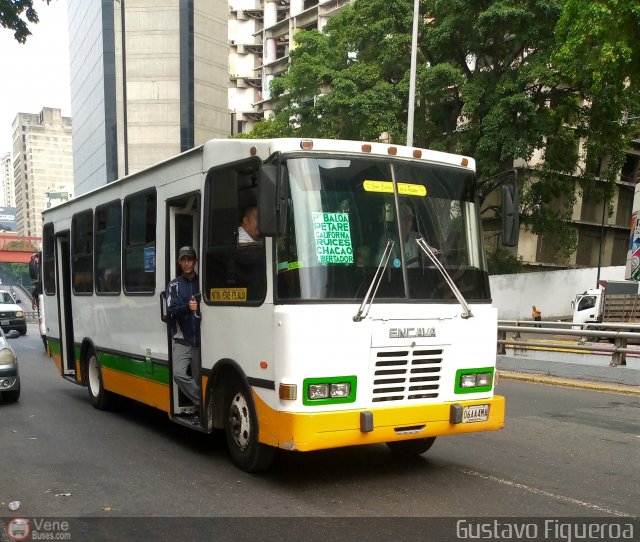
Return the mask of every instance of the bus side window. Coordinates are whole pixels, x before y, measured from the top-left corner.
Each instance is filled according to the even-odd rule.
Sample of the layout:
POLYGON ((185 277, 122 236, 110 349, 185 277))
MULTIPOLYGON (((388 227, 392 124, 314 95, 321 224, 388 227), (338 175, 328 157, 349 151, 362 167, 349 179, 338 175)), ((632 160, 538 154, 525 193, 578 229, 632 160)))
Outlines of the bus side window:
POLYGON ((254 305, 262 304, 266 295, 266 259, 263 241, 242 245, 238 245, 238 217, 242 217, 246 208, 256 205, 256 190, 254 168, 236 164, 235 168, 222 168, 212 171, 207 180, 205 212, 209 218, 205 246, 207 247, 204 265, 204 284, 205 300, 211 304, 254 305))

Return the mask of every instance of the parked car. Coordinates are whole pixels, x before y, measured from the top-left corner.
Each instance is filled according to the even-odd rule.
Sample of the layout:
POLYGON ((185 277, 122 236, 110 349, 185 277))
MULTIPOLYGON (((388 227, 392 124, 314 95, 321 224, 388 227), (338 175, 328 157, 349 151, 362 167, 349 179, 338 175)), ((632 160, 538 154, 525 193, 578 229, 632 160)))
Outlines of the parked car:
POLYGON ((0 329, 0 398, 5 402, 14 402, 18 400, 20 395, 20 381, 17 356, 7 341, 8 338, 14 338, 20 335, 15 329, 5 333, 0 329))
POLYGON ((21 335, 25 335, 27 331, 27 325, 25 312, 22 309, 17 303, 20 303, 20 300, 16 300, 7 290, 0 290, 0 326, 4 332, 12 330, 18 331, 21 335))

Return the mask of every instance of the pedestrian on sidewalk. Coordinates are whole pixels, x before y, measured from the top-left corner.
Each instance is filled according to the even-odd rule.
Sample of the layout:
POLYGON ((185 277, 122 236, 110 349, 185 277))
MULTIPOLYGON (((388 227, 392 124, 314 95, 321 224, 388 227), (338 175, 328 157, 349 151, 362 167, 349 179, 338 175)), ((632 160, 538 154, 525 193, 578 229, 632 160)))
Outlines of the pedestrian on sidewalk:
MULTIPOLYGON (((534 321, 539 322, 541 322, 541 315, 542 313, 540 309, 534 305, 533 304, 531 315, 534 321)), ((541 327, 541 324, 536 324, 535 323, 536 327, 541 327)))

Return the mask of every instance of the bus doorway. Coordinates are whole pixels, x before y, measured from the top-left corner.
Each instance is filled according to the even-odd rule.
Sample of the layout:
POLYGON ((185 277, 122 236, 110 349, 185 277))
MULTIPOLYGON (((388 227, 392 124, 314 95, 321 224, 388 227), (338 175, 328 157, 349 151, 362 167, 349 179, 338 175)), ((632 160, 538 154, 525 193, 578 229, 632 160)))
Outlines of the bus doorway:
MULTIPOLYGON (((193 246, 199 259, 200 255, 199 231, 200 217, 200 198, 199 193, 193 193, 167 200, 167 216, 166 277, 165 284, 182 273, 178 261, 178 253, 180 248, 184 246, 193 246)), ((171 401, 171 417, 193 413, 192 402, 180 391, 175 381, 173 372, 172 341, 169 323, 167 318, 167 332, 171 401)), ((200 374, 200 366, 196 372, 200 374)))
POLYGON ((57 299, 59 311, 60 333, 60 347, 61 363, 60 368, 62 376, 71 376, 76 374, 76 367, 71 296, 70 244, 70 236, 68 231, 60 233, 56 238, 56 264, 57 282, 59 286, 57 290, 57 299))

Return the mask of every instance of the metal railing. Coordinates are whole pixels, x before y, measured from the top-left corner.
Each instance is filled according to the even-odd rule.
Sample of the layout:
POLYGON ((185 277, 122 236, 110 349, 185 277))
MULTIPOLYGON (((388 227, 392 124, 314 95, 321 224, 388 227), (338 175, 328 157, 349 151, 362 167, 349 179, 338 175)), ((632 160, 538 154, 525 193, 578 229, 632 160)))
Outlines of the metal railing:
POLYGON ((614 367, 626 364, 626 354, 640 354, 640 324, 623 323, 579 324, 568 322, 546 322, 526 320, 500 320, 498 324, 497 353, 501 355, 506 354, 506 346, 523 347, 552 348, 555 350, 611 353, 611 359, 610 366, 614 367), (522 333, 530 334, 575 337, 575 342, 563 342, 545 339, 523 338, 522 333), (598 344, 599 339, 608 339, 611 344, 598 344), (629 347, 629 341, 639 345, 639 347, 629 347), (587 343, 589 339, 595 339, 596 342, 587 343), (512 333, 511 339, 506 335, 512 333))

